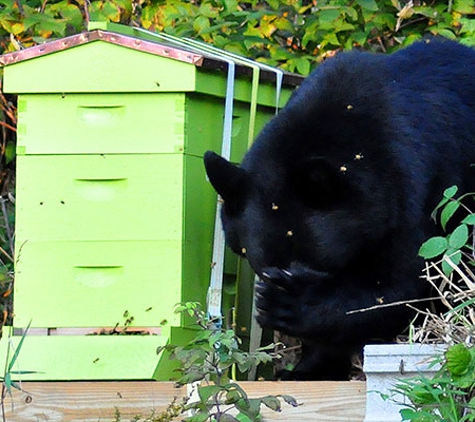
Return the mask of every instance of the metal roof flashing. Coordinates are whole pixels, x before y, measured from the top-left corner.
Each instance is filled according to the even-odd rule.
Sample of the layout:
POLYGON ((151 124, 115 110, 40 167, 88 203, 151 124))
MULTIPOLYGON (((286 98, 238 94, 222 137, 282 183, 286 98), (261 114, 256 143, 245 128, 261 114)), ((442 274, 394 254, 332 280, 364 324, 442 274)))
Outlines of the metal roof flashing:
MULTIPOLYGON (((156 41, 147 40, 140 37, 140 33, 136 28, 131 28, 134 35, 119 33, 113 30, 120 25, 115 25, 112 30, 96 29, 55 40, 21 50, 5 54, 0 56, 0 67, 7 66, 51 54, 63 51, 82 45, 94 42, 101 41, 146 53, 187 63, 205 69, 226 72, 228 68, 228 60, 222 58, 229 56, 225 51, 222 55, 210 52, 204 44, 202 49, 193 42, 192 47, 185 41, 177 47, 177 43, 168 41, 166 36, 156 41)), ((280 71, 283 75, 283 84, 291 86, 299 86, 304 78, 299 75, 280 71)), ((276 82, 276 72, 268 70, 268 66, 255 63, 261 68, 261 79, 276 82)), ((238 60, 236 64, 236 75, 252 76, 252 69, 247 65, 243 65, 238 60)), ((157 34, 157 39, 162 37, 157 34)))
POLYGON ((102 41, 147 53, 188 63, 198 66, 202 66, 204 55, 199 54, 163 44, 144 40, 137 38, 98 29, 47 42, 39 45, 0 56, 0 66, 6 66, 50 54, 62 51, 85 44, 97 41, 102 41))

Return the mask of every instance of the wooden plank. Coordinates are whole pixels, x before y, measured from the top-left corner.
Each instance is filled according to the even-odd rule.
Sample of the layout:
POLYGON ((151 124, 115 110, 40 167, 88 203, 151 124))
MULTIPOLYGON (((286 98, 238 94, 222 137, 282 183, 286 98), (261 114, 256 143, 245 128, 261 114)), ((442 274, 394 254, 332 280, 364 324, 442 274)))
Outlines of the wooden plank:
MULTIPOLYGON (((11 397, 5 398, 5 416, 8 421, 22 422, 33 421, 66 422, 70 421, 81 422, 115 421, 128 422, 137 416, 148 417, 154 410, 156 414, 165 409, 174 397, 181 398, 186 394, 186 388, 175 388, 172 382, 22 382, 22 391, 14 390, 11 397)), ((302 405, 296 408, 283 404, 282 413, 276 413, 267 409, 263 411, 264 421, 333 421, 361 422, 364 418, 366 394, 365 382, 243 382, 239 383, 252 398, 270 394, 290 394, 302 405)))
POLYGON ((298 408, 293 408, 284 404, 281 413, 276 413, 269 410, 264 411, 265 421, 298 421, 305 422, 316 421, 320 422, 327 421, 333 421, 362 422, 365 416, 366 396, 366 382, 286 382, 244 382, 240 384, 251 397, 257 397, 269 394, 288 394, 294 397, 301 404, 298 408))

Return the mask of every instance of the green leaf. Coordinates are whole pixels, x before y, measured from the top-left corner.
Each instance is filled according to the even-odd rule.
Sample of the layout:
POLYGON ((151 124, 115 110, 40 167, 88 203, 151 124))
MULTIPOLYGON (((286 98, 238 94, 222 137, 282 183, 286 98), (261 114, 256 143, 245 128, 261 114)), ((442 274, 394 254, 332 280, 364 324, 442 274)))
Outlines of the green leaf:
POLYGON ((355 9, 354 7, 346 7, 343 9, 345 13, 351 20, 356 21, 357 21, 358 17, 358 13, 355 9))
POLYGON ((178 380, 177 383, 181 385, 189 384, 204 379, 207 374, 202 372, 203 371, 188 371, 187 369, 187 373, 178 380))
POLYGON ((75 29, 79 30, 83 22, 83 17, 80 9, 76 5, 64 3, 64 5, 59 10, 59 12, 63 18, 67 20, 69 24, 71 24, 75 29))
POLYGON ((447 276, 449 276, 454 270, 453 266, 451 265, 450 265, 449 261, 453 263, 456 267, 460 262, 462 257, 461 251, 459 250, 456 251, 452 249, 449 249, 444 256, 445 258, 442 262, 442 267, 443 273, 447 276))
POLYGON ((340 14, 339 10, 335 9, 325 9, 320 11, 318 15, 319 19, 320 24, 335 22, 334 21, 339 18, 340 14))
POLYGON ((120 9, 111 1, 94 1, 90 3, 89 10, 91 20, 100 21, 107 21, 118 22, 120 18, 120 9))
POLYGON ((9 141, 6 146, 5 149, 4 156, 5 154, 5 160, 6 164, 7 164, 13 161, 16 155, 16 150, 15 143, 11 141, 9 141))
POLYGON ((362 7, 364 9, 366 9, 372 11, 378 11, 379 9, 379 8, 375 0, 356 0, 356 3, 362 7))
POLYGON ((281 404, 279 399, 275 396, 266 396, 261 398, 263 404, 270 409, 276 412, 280 412, 281 410, 281 404))
POLYGON ((403 421, 411 421, 416 417, 418 412, 412 409, 401 409, 399 412, 401 416, 403 421))
POLYGON ((223 384, 223 388, 230 390, 234 389, 240 392, 240 393, 243 398, 243 399, 247 400, 247 395, 246 393, 240 385, 235 382, 230 382, 224 385, 223 384))
POLYGON ((366 33, 361 31, 357 31, 352 33, 350 39, 353 44, 362 45, 366 42, 367 39, 369 34, 366 33))
POLYGON ((415 410, 413 409, 401 409, 400 412, 403 421, 420 422, 438 422, 444 420, 439 418, 435 419, 433 414, 429 411, 427 411, 420 409, 415 410))
POLYGON ((217 11, 216 11, 210 3, 204 3, 204 2, 199 6, 198 13, 204 17, 209 18, 216 18, 218 15, 217 11))
POLYGON ((475 225, 475 214, 470 214, 462 220, 462 223, 469 225, 475 225))
POLYGON ((324 40, 325 41, 329 44, 336 46, 340 46, 340 42, 336 34, 334 33, 329 33, 325 35, 324 40))
POLYGON ((471 14, 475 13, 475 1, 473 0, 455 0, 453 4, 453 11, 456 12, 463 14, 471 14))
POLYGON ((475 397, 472 397, 469 402, 468 404, 471 409, 474 409, 475 407, 475 397))
POLYGON ((226 11, 231 12, 229 11, 234 11, 238 10, 238 1, 236 0, 224 0, 224 3, 226 11))
POLYGON ((462 254, 460 250, 457 250, 449 248, 446 252, 444 256, 451 261, 456 265, 457 265, 460 263, 462 256, 462 254))
POLYGON ((235 389, 232 389, 228 391, 226 395, 226 404, 233 404, 235 403, 242 398, 243 398, 242 395, 239 390, 235 389))
POLYGON ((310 61, 304 58, 299 58, 298 60, 297 58, 296 65, 297 69, 300 74, 305 76, 309 74, 311 69, 311 65, 310 61))
POLYGON ((473 19, 461 18, 460 21, 461 25, 462 23, 462 27, 460 30, 461 34, 465 34, 472 35, 475 31, 475 22, 473 19))
POLYGON ((452 346, 445 352, 446 363, 445 364, 451 375, 456 376, 460 376, 464 374, 469 370, 472 359, 470 352, 467 347, 463 344, 459 343, 452 346))
POLYGON ((193 25, 194 30, 198 33, 201 33, 206 30, 210 27, 210 23, 208 18, 202 15, 200 15, 194 20, 193 25))
POLYGON ((239 422, 255 422, 243 413, 238 413, 236 416, 236 418, 238 421, 239 422))
POLYGON ((444 37, 445 38, 455 41, 457 40, 457 37, 453 31, 449 29, 436 27, 431 29, 432 34, 444 37))
POLYGON ((295 29, 293 24, 288 20, 282 17, 277 19, 273 22, 277 29, 285 31, 293 32, 294 30, 295 29))
POLYGON ((261 403, 260 399, 240 399, 236 404, 236 408, 242 413, 248 417, 252 420, 256 419, 260 413, 260 407, 261 403))
POLYGON ((203 386, 199 386, 198 389, 198 394, 202 402, 203 403, 207 403, 209 398, 214 395, 220 392, 223 389, 218 385, 207 385, 203 386))
POLYGON ((289 395, 281 395, 280 397, 288 404, 292 406, 292 407, 296 407, 300 405, 299 404, 294 397, 293 397, 289 395))
POLYGON ((455 250, 459 249, 466 245, 467 241, 468 241, 469 235, 468 226, 464 224, 460 224, 448 237, 448 242, 449 246, 455 250))
POLYGON ((447 203, 442 210, 441 215, 441 224, 443 229, 445 230, 447 224, 451 218, 453 216, 460 206, 460 202, 456 201, 452 201, 448 203, 447 203))
POLYGON ((353 31, 355 30, 355 26, 354 25, 347 22, 341 21, 343 20, 339 20, 335 22, 335 32, 342 32, 349 31, 353 31))
POLYGON ((434 391, 431 386, 424 382, 426 380, 422 380, 414 385, 412 387, 408 392, 410 395, 410 399, 412 403, 418 406, 426 405, 430 404, 434 402, 434 391))
POLYGON ((425 259, 431 259, 443 254, 447 250, 448 242, 446 238, 441 236, 437 236, 431 238, 425 242, 423 244, 419 250, 419 255, 425 259))
POLYGON ((8 372, 5 374, 4 381, 5 388, 10 395, 12 394, 12 383, 11 374, 12 373, 8 372))
POLYGON ((453 185, 445 190, 443 194, 443 197, 447 199, 453 198, 457 192, 458 191, 458 187, 455 185, 453 185))
POLYGON ((30 321, 27 326, 24 332, 12 357, 8 365, 7 372, 8 373, 11 371, 16 361, 21 350, 22 346, 27 334, 30 327, 32 321, 30 321))
POLYGON ((454 197, 458 190, 458 186, 454 185, 445 190, 443 194, 443 198, 437 205, 431 215, 431 217, 434 221, 436 218, 436 214, 438 210, 450 201, 450 199, 454 197))

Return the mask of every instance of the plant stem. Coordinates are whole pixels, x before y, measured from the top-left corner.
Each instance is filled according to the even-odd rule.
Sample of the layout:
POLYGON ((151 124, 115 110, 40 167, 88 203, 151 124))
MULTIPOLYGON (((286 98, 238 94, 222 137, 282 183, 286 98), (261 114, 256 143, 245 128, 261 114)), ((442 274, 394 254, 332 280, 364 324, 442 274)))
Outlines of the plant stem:
POLYGON ((13 256, 14 245, 13 247, 13 239, 8 219, 8 216, 6 206, 6 201, 8 200, 2 197, 0 199, 2 212, 3 214, 5 224, 5 228, 7 237, 9 244, 10 250, 13 256))

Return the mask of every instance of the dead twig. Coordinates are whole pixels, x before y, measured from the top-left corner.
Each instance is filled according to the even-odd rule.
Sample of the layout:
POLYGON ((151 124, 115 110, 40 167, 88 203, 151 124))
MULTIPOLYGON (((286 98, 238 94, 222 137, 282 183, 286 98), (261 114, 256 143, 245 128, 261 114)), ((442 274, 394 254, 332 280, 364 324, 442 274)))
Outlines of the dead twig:
POLYGON ((418 303, 422 302, 429 301, 439 300, 440 298, 436 296, 436 297, 425 298, 421 299, 416 299, 393 302, 385 304, 380 304, 366 308, 359 309, 353 310, 346 312, 346 315, 350 315, 353 314, 366 312, 395 306, 407 305, 413 303, 418 303))

